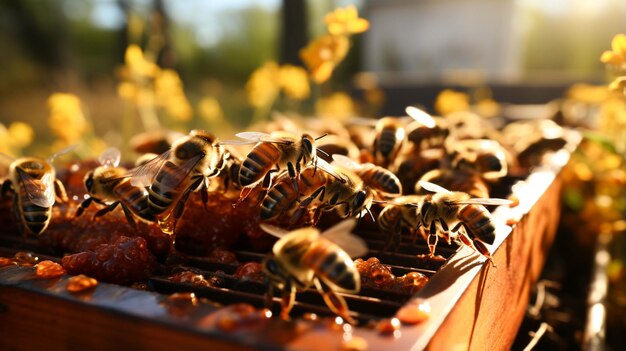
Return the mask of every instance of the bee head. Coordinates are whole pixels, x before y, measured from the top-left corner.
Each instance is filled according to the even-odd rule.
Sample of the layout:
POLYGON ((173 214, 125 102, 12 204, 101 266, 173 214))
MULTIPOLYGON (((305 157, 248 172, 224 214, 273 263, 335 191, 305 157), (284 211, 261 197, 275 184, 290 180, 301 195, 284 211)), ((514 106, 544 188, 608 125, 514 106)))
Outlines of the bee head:
POLYGON ((371 203, 372 194, 367 188, 356 193, 352 199, 351 204, 352 214, 358 214, 366 207, 371 203))

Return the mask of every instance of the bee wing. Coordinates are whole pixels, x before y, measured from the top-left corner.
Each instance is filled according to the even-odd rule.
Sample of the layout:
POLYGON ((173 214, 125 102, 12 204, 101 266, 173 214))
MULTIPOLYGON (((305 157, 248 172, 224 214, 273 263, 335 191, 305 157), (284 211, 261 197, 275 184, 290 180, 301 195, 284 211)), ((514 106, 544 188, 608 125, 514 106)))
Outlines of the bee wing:
POLYGON ((357 257, 365 255, 368 251, 367 245, 363 239, 351 233, 357 222, 353 217, 340 222, 334 226, 328 229, 321 234, 323 237, 336 244, 344 250, 351 257, 357 257))
POLYGON ((48 157, 47 160, 49 163, 53 163, 55 160, 57 158, 72 151, 77 148, 78 145, 74 144, 75 145, 71 145, 55 153, 48 157))
POLYGON ((34 178, 22 170, 17 167, 17 171, 24 185, 24 189, 30 201, 37 206, 46 207, 50 207, 55 203, 54 184, 53 174, 45 173, 41 179, 34 178))
POLYGON ((261 229, 262 229, 269 234, 270 234, 278 238, 282 238, 290 232, 288 230, 275 226, 264 223, 260 223, 259 225, 261 229))
POLYGON ((120 151, 116 148, 110 147, 105 150, 99 157, 99 162, 102 166, 107 167, 117 167, 119 164, 121 159, 121 155, 120 151))
POLYGON ((238 145, 255 144, 259 142, 269 142, 273 143, 290 144, 294 141, 286 138, 272 137, 270 134, 262 132, 241 132, 236 134, 236 136, 245 140, 228 140, 220 142, 220 144, 227 145, 238 145))
POLYGON ((440 193, 451 193, 451 191, 431 182, 421 180, 417 183, 424 189, 431 192, 440 193))
POLYGON ((470 199, 457 202, 459 204, 470 204, 491 205, 508 205, 514 202, 511 202, 513 201, 507 199, 493 198, 470 198, 470 199))
POLYGON ((361 167, 361 165, 350 158, 344 155, 338 154, 333 154, 332 156, 333 162, 337 164, 339 166, 350 169, 357 169, 361 167))
POLYGON ((317 165, 318 169, 319 168, 330 175, 341 181, 345 181, 345 176, 335 170, 335 168, 330 164, 321 158, 317 157, 315 161, 317 165))
POLYGON ((131 185, 136 187, 140 187, 142 188, 150 186, 154 182, 154 178, 161 168, 165 162, 169 159, 172 150, 168 150, 149 161, 139 166, 128 171, 126 177, 131 177, 131 185))
POLYGON ((405 111, 412 119, 421 123, 425 126, 429 128, 435 127, 436 123, 434 119, 431 115, 420 109, 416 107, 412 106, 407 106, 405 111))

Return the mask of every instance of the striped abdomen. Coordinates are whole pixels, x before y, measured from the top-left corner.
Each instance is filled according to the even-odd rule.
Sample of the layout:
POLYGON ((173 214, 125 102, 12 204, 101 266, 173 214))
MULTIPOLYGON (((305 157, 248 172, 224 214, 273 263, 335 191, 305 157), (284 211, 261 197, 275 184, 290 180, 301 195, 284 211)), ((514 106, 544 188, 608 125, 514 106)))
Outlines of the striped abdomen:
POLYGON ((29 199, 24 187, 19 187, 19 193, 16 197, 20 199, 16 205, 19 209, 18 211, 21 220, 26 229, 35 234, 41 234, 47 227, 51 219, 52 207, 43 207, 33 204, 29 199))
POLYGON ((260 180, 265 176, 278 161, 280 158, 280 151, 274 144, 267 142, 261 142, 256 145, 249 153, 241 166, 239 174, 239 182, 243 187, 251 185, 260 180))
POLYGON ((469 233, 470 237, 473 235, 482 241, 492 245, 495 239, 495 227, 492 220, 492 217, 488 210, 482 205, 466 205, 458 212, 458 219, 467 225, 471 232, 469 233))
POLYGON ((310 166, 302 170, 298 184, 299 192, 295 191, 292 180, 287 176, 282 176, 276 181, 275 185, 271 187, 262 202, 260 215, 261 219, 266 220, 271 219, 292 208, 299 196, 307 196, 311 194, 326 183, 326 178, 323 171, 319 169, 315 170, 314 166, 310 166))
POLYGON ((149 200, 148 191, 142 188, 132 186, 129 179, 124 179, 115 186, 113 190, 117 198, 121 200, 131 211, 134 214, 140 218, 149 221, 155 221, 155 216, 151 210, 149 200))
POLYGON ((181 192, 179 185, 184 182, 179 178, 183 176, 179 172, 180 168, 170 161, 166 161, 157 174, 154 182, 148 189, 148 201, 150 210, 153 215, 159 215, 166 211, 171 205, 181 192))
POLYGON ((346 252, 341 249, 335 244, 327 240, 321 238, 312 244, 302 258, 302 263, 306 266, 314 270, 317 276, 327 283, 331 283, 348 292, 357 292, 360 288, 360 276, 355 266, 353 261, 346 252))
POLYGON ((362 171, 357 174, 363 179, 365 184, 377 190, 390 194, 402 194, 402 189, 401 182, 395 174, 385 168, 373 165, 369 167, 364 167, 362 171))

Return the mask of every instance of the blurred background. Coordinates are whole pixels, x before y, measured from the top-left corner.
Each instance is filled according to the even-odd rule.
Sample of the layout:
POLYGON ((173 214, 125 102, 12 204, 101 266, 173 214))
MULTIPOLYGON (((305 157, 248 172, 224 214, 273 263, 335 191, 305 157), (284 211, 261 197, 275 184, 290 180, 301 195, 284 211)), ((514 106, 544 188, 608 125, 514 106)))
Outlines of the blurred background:
POLYGON ((126 136, 118 134, 128 113, 123 97, 129 93, 123 86, 126 48, 133 44, 142 48, 146 57, 162 68, 174 70, 167 83, 181 96, 177 110, 179 117, 166 127, 182 130, 198 127, 210 129, 217 118, 227 119, 232 126, 243 127, 251 121, 255 112, 248 101, 245 88, 252 72, 269 60, 302 66, 298 52, 311 40, 324 32, 324 15, 337 7, 355 4, 361 17, 370 21, 369 30, 353 38, 348 56, 338 66, 331 79, 312 92, 311 98, 291 108, 306 114, 317 113, 316 101, 337 91, 347 91, 353 98, 376 100, 375 109, 354 109, 353 114, 400 114, 408 103, 418 103, 430 109, 438 93, 445 87, 460 89, 490 87, 488 94, 497 102, 542 103, 559 96, 574 82, 606 83, 605 67, 598 59, 600 53, 607 49, 613 34, 626 31, 626 2, 619 0, 375 0, 364 1, 260 0, 185 1, 163 0, 100 0, 22 1, 0 0, 0 123, 7 126, 16 121, 24 121, 32 126, 35 135, 45 141, 49 133, 50 95, 56 92, 75 94, 79 99, 82 112, 92 127, 88 132, 110 144, 119 144, 126 136), (362 94, 376 86, 378 95, 362 94))

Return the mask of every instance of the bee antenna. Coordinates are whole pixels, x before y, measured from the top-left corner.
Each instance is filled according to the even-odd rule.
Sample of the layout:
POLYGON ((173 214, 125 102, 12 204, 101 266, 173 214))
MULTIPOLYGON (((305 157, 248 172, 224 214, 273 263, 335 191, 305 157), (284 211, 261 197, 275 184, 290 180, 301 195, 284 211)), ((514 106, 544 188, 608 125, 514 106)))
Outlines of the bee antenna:
POLYGON ((324 155, 330 157, 330 155, 326 152, 318 148, 316 148, 316 151, 323 154, 324 155))
POLYGON ((327 133, 324 134, 316 138, 315 137, 315 141, 316 141, 325 137, 329 134, 327 133))
POLYGON ((370 216, 374 222, 376 221, 372 213, 369 208, 366 207, 367 214, 368 212, 370 216))

